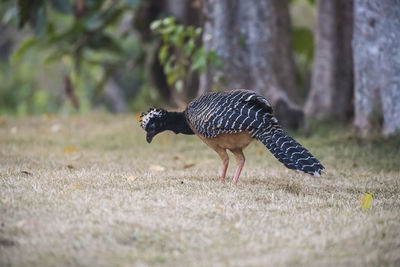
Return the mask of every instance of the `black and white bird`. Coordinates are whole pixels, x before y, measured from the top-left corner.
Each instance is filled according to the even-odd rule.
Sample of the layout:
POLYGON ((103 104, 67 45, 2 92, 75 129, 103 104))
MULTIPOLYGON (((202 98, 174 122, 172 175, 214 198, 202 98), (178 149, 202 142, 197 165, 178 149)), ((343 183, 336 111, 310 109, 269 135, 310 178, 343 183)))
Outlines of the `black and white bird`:
POLYGON ((298 170, 314 176, 319 176, 324 167, 310 152, 285 133, 278 124, 278 120, 274 117, 272 108, 268 100, 253 91, 240 89, 216 93, 208 93, 192 101, 183 112, 169 112, 165 110, 152 108, 146 113, 142 113, 140 122, 143 129, 147 132, 146 139, 149 144, 155 135, 166 130, 170 130, 176 133, 189 134, 196 134, 203 142, 216 151, 223 161, 221 180, 223 182, 225 178, 229 160, 227 149, 233 153, 236 159, 237 167, 233 182, 237 182, 245 162, 243 150, 251 142, 256 139, 262 142, 275 157, 289 169, 298 170))

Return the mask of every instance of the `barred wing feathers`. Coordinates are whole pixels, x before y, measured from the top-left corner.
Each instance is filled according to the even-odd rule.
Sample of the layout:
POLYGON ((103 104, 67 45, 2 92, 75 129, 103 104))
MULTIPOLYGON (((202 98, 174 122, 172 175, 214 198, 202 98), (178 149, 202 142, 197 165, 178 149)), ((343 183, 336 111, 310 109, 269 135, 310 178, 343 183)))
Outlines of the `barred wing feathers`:
POLYGON ((195 100, 189 104, 186 113, 188 121, 201 135, 207 138, 212 138, 223 133, 233 133, 260 128, 271 123, 269 122, 276 121, 272 114, 272 109, 270 103, 263 97, 252 91, 240 89, 221 93, 209 93, 195 100))
POLYGON ((204 95, 190 103, 186 111, 186 116, 191 126, 196 129, 199 134, 207 138, 212 138, 223 133, 235 133, 243 131, 249 131, 252 136, 263 143, 278 160, 290 169, 299 170, 312 175, 320 175, 324 168, 320 162, 307 150, 289 136, 281 129, 277 123, 277 119, 272 115, 272 109, 270 103, 263 97, 252 91, 240 89, 221 93, 211 93, 204 95))

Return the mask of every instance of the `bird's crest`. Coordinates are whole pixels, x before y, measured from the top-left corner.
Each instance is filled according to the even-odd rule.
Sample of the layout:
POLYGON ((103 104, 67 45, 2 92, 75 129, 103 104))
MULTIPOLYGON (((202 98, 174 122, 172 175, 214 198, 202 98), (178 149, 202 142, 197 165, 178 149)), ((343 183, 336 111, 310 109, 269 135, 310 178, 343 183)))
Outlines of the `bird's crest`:
POLYGON ((163 117, 166 113, 166 111, 164 110, 153 107, 148 110, 147 113, 143 112, 140 116, 140 124, 143 129, 146 130, 146 128, 149 122, 154 118, 159 118, 163 117))

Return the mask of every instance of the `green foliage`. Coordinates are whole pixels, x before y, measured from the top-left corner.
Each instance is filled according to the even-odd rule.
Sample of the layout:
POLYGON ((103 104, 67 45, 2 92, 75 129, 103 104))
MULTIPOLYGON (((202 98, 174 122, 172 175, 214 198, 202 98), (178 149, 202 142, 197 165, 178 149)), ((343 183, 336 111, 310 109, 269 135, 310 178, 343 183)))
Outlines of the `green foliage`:
POLYGON ((312 70, 312 65, 314 54, 314 38, 313 34, 309 28, 303 27, 294 27, 292 31, 292 42, 296 64, 296 76, 298 85, 301 91, 301 95, 305 98, 307 96, 310 85, 310 77, 312 70))
POLYGON ((309 62, 311 62, 313 58, 314 48, 314 40, 312 32, 308 29, 304 27, 297 27, 293 29, 292 34, 293 48, 295 53, 299 54, 305 57, 305 59, 309 62))
POLYGON ((186 27, 177 23, 174 17, 168 17, 166 18, 154 21, 151 25, 151 30, 160 35, 163 42, 158 54, 159 60, 164 69, 164 72, 167 77, 167 83, 171 86, 173 86, 178 93, 182 93, 187 85, 194 72, 201 74, 205 72, 209 66, 221 67, 221 62, 215 51, 206 51, 200 43, 200 40, 202 32, 202 28, 190 26, 186 27))
MULTIPOLYGON (((81 111, 89 110, 94 105, 103 105, 102 99, 106 82, 113 76, 126 76, 122 82, 129 97, 137 99, 133 103, 128 99, 131 108, 139 108, 144 101, 157 104, 159 96, 152 83, 146 54, 153 53, 150 48, 161 42, 158 58, 166 75, 168 85, 174 89, 174 96, 179 95, 187 97, 191 83, 197 75, 204 73, 208 68, 213 67, 213 90, 219 90, 219 85, 224 83, 224 77, 218 69, 222 66, 220 59, 215 51, 207 51, 201 44, 202 29, 197 27, 180 25, 175 19, 170 17, 154 21, 151 25, 151 30, 157 35, 149 41, 143 42, 136 31, 132 31, 133 19, 144 0, 108 0, 104 1, 90 0, 28 0, 3 0, 0 10, 1 23, 10 27, 19 28, 19 32, 11 31, 6 36, 13 41, 13 53, 9 61, 0 62, 0 87, 1 100, 0 113, 11 113, 26 114, 46 112, 69 112, 73 110, 67 102, 65 106, 64 79, 67 75, 71 80, 77 96, 81 102, 81 111), (123 21, 129 26, 121 27, 123 21), (126 23, 124 20, 128 17, 132 18, 126 23)), ((309 12, 314 10, 314 0, 293 0, 290 7, 301 6, 293 17, 295 22, 292 36, 300 87, 305 95, 313 58, 313 35, 309 24, 313 16, 303 17, 304 7, 309 12), (306 26, 298 20, 307 20, 306 26)), ((237 36, 237 44, 242 47, 246 45, 246 40, 241 36, 237 36)))
POLYGON ((304 3, 304 1, 309 3, 311 5, 315 5, 315 0, 290 0, 290 3, 293 4, 294 3, 303 1, 304 3))
POLYGON ((141 0, 96 1, 52 0, 9 1, 4 0, 4 8, 0 12, 3 18, 2 22, 12 24, 19 27, 22 36, 26 36, 24 40, 17 45, 11 58, 10 66, 4 61, 4 68, 8 67, 7 71, 11 72, 11 77, 6 76, 4 72, 0 73, 0 80, 7 80, 7 88, 3 82, 1 94, 5 96, 7 100, 4 106, 0 107, 2 113, 12 113, 12 108, 21 115, 32 112, 54 112, 51 102, 59 102, 59 95, 63 96, 64 76, 70 77, 75 91, 81 103, 81 111, 91 108, 91 103, 98 103, 103 93, 104 85, 108 79, 119 71, 131 74, 138 91, 145 78, 142 71, 132 71, 132 68, 145 68, 142 63, 143 49, 138 38, 129 27, 120 28, 122 18, 131 18, 141 0), (54 94, 45 88, 38 88, 37 78, 41 68, 46 68, 58 83, 55 89, 58 94, 54 94), (31 103, 25 105, 20 96, 12 92, 16 90, 25 92, 31 103), (17 66, 30 66, 32 75, 27 78, 17 66), (22 86, 18 84, 30 84, 30 86, 22 86), (30 62, 34 57, 36 62, 30 62), (20 109, 16 106, 25 106, 20 109))
POLYGON ((72 12, 72 6, 69 0, 51 0, 50 2, 53 8, 59 12, 65 14, 71 14, 72 12))
MULTIPOLYGON (((40 0, 24 1, 22 0, 18 2, 18 8, 20 12, 19 25, 21 27, 28 23, 35 29, 36 36, 27 39, 13 57, 20 58, 26 50, 35 45, 45 49, 50 49, 52 52, 47 60, 49 63, 60 60, 63 56, 68 55, 72 57, 77 71, 79 72, 83 61, 93 62, 95 60, 90 56, 92 51, 100 51, 107 54, 113 54, 114 58, 114 62, 108 59, 107 63, 113 63, 118 66, 125 57, 127 51, 123 50, 120 44, 122 39, 126 39, 126 32, 118 34, 115 32, 115 28, 122 15, 134 10, 139 1, 96 1, 92 0, 88 1, 75 1, 53 0, 48 2, 40 0)), ((98 64, 104 64, 105 61, 96 59, 98 64)))
POLYGON ((296 71, 297 85, 300 90, 302 98, 305 99, 308 93, 310 86, 312 68, 312 64, 314 56, 314 37, 313 30, 315 27, 316 13, 315 2, 308 0, 292 0, 290 3, 290 13, 292 21, 292 44, 296 66, 296 71))
POLYGON ((61 90, 56 90, 60 87, 59 80, 55 77, 48 77, 47 73, 52 70, 43 66, 41 53, 32 53, 28 52, 25 56, 28 60, 22 61, 17 61, 11 65, 5 64, 0 62, 0 114, 13 114, 21 116, 46 113, 55 112, 62 107, 61 94, 61 90))

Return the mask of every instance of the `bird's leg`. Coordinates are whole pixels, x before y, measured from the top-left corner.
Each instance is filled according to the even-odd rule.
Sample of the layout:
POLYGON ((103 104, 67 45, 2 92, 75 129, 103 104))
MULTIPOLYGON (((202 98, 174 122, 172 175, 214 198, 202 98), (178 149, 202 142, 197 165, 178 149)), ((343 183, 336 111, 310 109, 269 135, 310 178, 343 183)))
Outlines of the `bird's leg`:
POLYGON ((237 167, 234 178, 233 177, 233 182, 236 183, 237 183, 238 180, 245 162, 245 158, 243 154, 242 149, 234 149, 236 150, 231 150, 234 155, 236 159, 237 167))
POLYGON ((229 159, 225 160, 223 162, 223 168, 221 178, 221 183, 224 183, 227 169, 229 164, 229 159))
POLYGON ((229 157, 225 149, 219 148, 221 149, 216 149, 216 151, 222 160, 223 164, 221 179, 221 183, 224 183, 227 169, 228 167, 229 161, 229 157))

